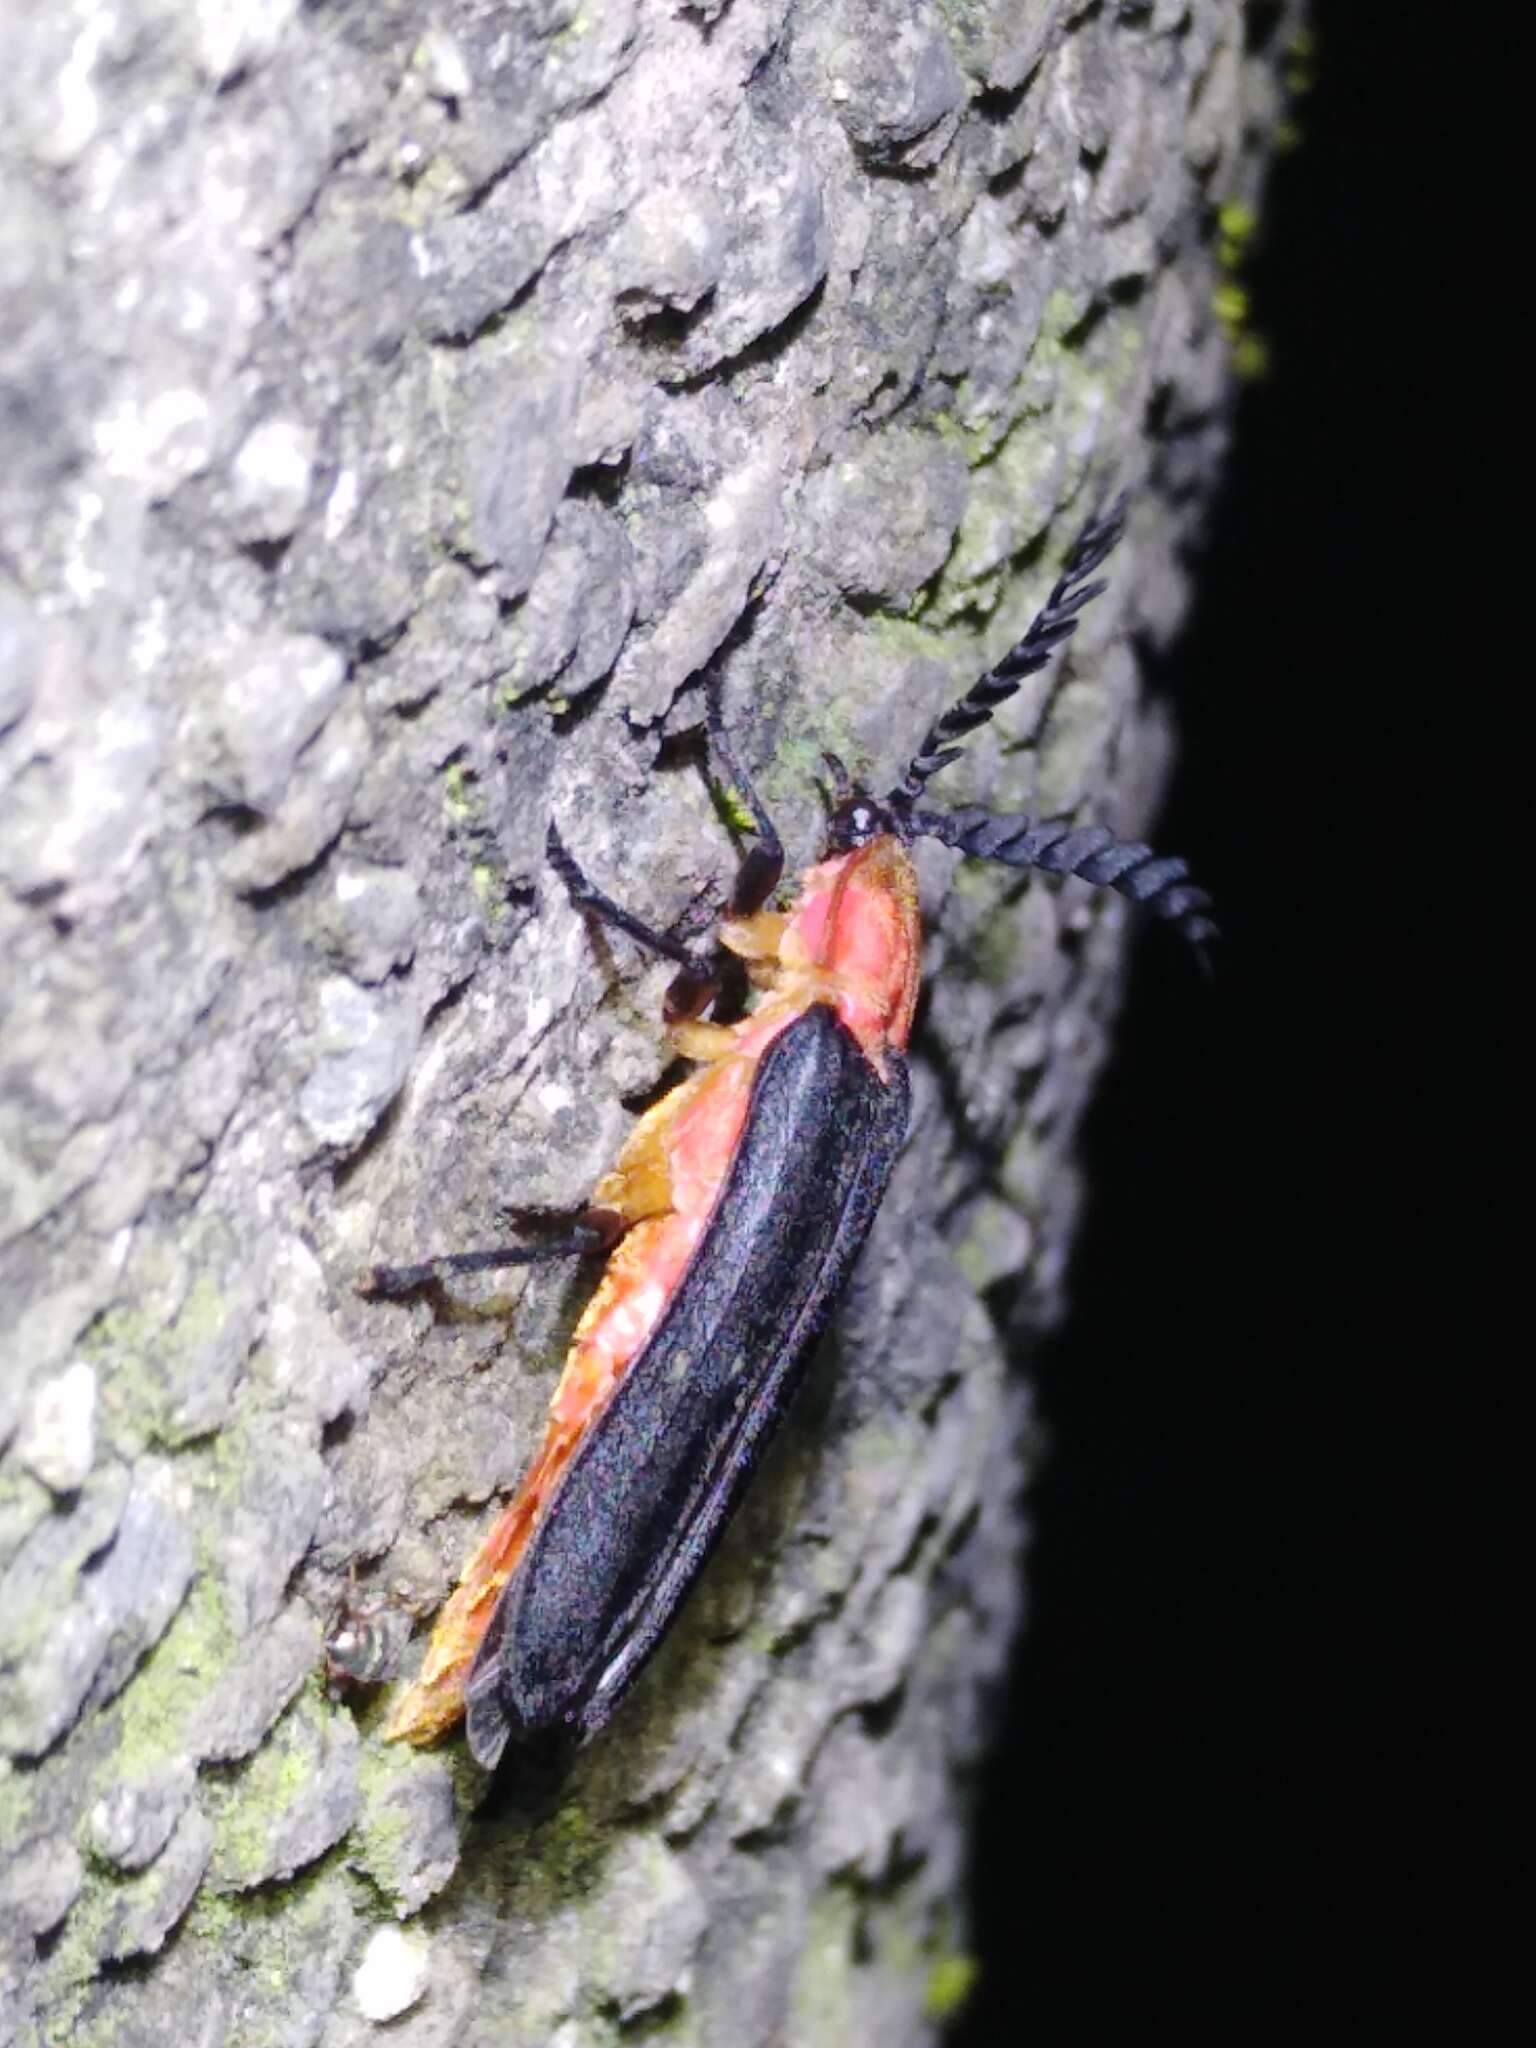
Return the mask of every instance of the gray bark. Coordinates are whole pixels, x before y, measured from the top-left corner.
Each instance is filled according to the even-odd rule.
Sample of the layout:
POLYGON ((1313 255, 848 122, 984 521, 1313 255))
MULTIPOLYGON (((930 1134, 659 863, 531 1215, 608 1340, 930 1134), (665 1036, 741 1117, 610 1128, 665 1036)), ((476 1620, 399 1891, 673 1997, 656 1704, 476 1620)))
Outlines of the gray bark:
POLYGON ((502 1204, 580 1201, 665 1064, 657 969, 577 919, 541 862, 550 815, 597 878, 658 922, 719 898, 732 847, 695 764, 659 743, 700 723, 696 672, 756 606, 727 664, 731 716, 799 862, 816 850, 824 746, 888 785, 928 719, 1019 634, 1098 488, 1133 489, 1132 532, 1065 668, 1035 681, 947 778, 946 796, 1146 823, 1168 750, 1139 694, 1128 632, 1169 636, 1185 602, 1179 554, 1223 446, 1231 339, 1213 313, 1217 207, 1250 203, 1278 115, 1277 34, 1245 53, 1238 0, 1070 8, 1063 0, 533 0, 73 1, 7 19, 0 266, 0 1300, 0 2036, 42 2042, 356 2044, 392 2014, 397 2043, 922 2043, 965 1980, 965 1806, 1016 1621, 1030 1419, 1017 1357, 1056 1309, 1076 1199, 1072 1136, 1104 1047, 1123 932, 1118 903, 923 857, 930 984, 910 1145, 836 1332, 741 1520, 649 1674, 550 1808, 476 1815, 487 1787, 458 1742, 421 1754, 379 1743, 380 1692, 331 1697, 319 1660, 349 1586, 397 1667, 534 1443, 579 1290, 566 1274, 519 1281, 510 1320, 449 1323, 354 1297, 364 1265, 503 1238, 502 1204))

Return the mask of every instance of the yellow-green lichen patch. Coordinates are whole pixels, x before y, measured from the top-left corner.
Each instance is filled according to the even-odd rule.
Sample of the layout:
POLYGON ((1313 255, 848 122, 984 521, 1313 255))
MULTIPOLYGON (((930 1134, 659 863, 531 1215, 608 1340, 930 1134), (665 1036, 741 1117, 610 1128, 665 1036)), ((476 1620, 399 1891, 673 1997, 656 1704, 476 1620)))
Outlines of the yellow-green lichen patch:
POLYGON ((201 1950, 204 1969, 253 1994, 241 2012, 237 2037, 241 2048, 276 2048, 308 2033, 319 2000, 328 2011, 340 1989, 339 1959, 355 1948, 359 1927, 369 1918, 367 1894, 345 1871, 334 1853, 299 1873, 281 1887, 237 1893, 217 1893, 206 1885, 191 1906, 181 1938, 201 1950))
POLYGON ((1224 203, 1217 212, 1216 268, 1217 280, 1212 293, 1212 309, 1226 339, 1234 371, 1240 377, 1251 380, 1263 376, 1270 366, 1270 350, 1265 338, 1253 328, 1251 300, 1240 274, 1251 247, 1257 227, 1257 216, 1249 205, 1236 200, 1224 203))
POLYGON ((194 1576, 188 1595, 169 1628, 144 1661, 113 1712, 117 1723, 117 1745, 109 1757, 112 1780, 148 1778, 167 1762, 187 1753, 187 1724, 234 1659, 237 1647, 213 1573, 203 1568, 194 1576))
POLYGON ((1218 208, 1218 262, 1225 268, 1232 269, 1243 259, 1257 227, 1257 215, 1251 207, 1240 201, 1230 201, 1218 208))
POLYGON ((930 1966, 924 1993, 924 2012, 926 2017, 938 2024, 946 2023, 957 2016, 972 1996, 979 1976, 979 1966, 973 1955, 957 1952, 938 1957, 930 1966))
POLYGON ((157 1441, 166 1422, 163 1382, 151 1363, 157 1352, 164 1328, 145 1312, 117 1307, 96 1317, 79 1344, 82 1356, 96 1368, 103 1382, 101 1403, 104 1420, 138 1441, 157 1441))
POLYGON ((801 2048, 835 2048, 854 2039, 855 2010, 854 1979, 857 1969, 858 1904, 853 1892, 838 1884, 818 1892, 811 1902, 792 1992, 790 2038, 801 2048))
POLYGON ((1292 97, 1303 97, 1315 88, 1319 42, 1315 31, 1306 25, 1297 28, 1288 41, 1285 52, 1286 60, 1282 74, 1285 89, 1292 97))
POLYGON ((284 1715, 269 1738, 246 1766, 221 1778, 205 1777, 206 1804, 217 1828, 211 1877, 219 1889, 240 1890, 290 1876, 328 1851, 351 1826, 358 1810, 358 1737, 350 1717, 333 1709, 317 1693, 301 1697, 284 1715))
POLYGON ((394 1795, 404 1789, 419 1766, 413 1753, 396 1745, 375 1745, 368 1748, 360 1763, 361 1814, 351 1847, 351 1859, 386 1895, 394 1896, 399 1888, 396 1875, 410 1846, 411 1815, 408 1806, 394 1795))
POLYGON ((949 887, 953 906, 945 921, 955 949, 956 964, 969 977, 999 990, 1011 985, 1037 937, 1023 925, 1008 899, 1024 893, 1024 877, 978 863, 962 861, 956 868, 949 887))
POLYGON ((23 1773, 8 1759, 0 1757, 0 1842, 15 1844, 23 1840, 29 1816, 32 1811, 37 1783, 36 1773, 23 1773))
MULTIPOLYGON (((1136 309, 1108 306, 1081 342, 1070 331, 1083 320, 1085 301, 1053 294, 1039 336, 1013 389, 1005 417, 995 423, 989 446, 973 466, 972 490, 950 555, 932 588, 928 615, 936 623, 977 616, 1014 622, 1014 638, 1028 626, 1015 572, 1039 540, 1081 488, 1095 439, 1095 424, 1136 376, 1145 341, 1136 309)), ((1064 523, 1058 539, 1062 558, 1074 536, 1064 523)))
MULTIPOLYGON (((943 442, 959 449, 973 471, 988 460, 995 447, 995 435, 985 426, 965 420, 955 411, 941 409, 930 415, 928 423, 943 442)), ((961 378, 956 397, 963 404, 968 394, 968 379, 961 378)))
POLYGON ((807 796, 826 783, 828 774, 824 753, 835 752, 853 768, 859 749, 847 724, 830 706, 809 707, 810 729, 803 727, 797 734, 781 737, 770 761, 756 778, 760 794, 770 810, 793 803, 805 803, 807 796))
POLYGON ((473 864, 471 870, 471 882, 477 900, 488 922, 493 926, 499 924, 506 915, 506 880, 497 865, 490 860, 480 859, 473 864))
POLYGON ((399 1915, 415 1912, 446 1885, 458 1864, 463 1829, 484 1789, 484 1778, 462 1742, 452 1742, 429 1754, 398 1745, 366 1744, 359 1763, 360 1809, 347 1846, 348 1861, 399 1915))
POLYGON ((443 772, 443 807, 451 826, 462 827, 477 817, 482 807, 482 800, 474 786, 475 778, 471 769, 463 761, 455 760, 449 762, 443 772))
POLYGON ((740 832, 752 832, 755 828, 754 815, 744 796, 731 784, 717 783, 712 787, 717 810, 726 824, 740 832))
POLYGON ((226 1230, 215 1225, 182 1238, 173 1248, 140 1259, 135 1269, 136 1300, 105 1311, 91 1324, 80 1344, 81 1356, 96 1369, 100 1390, 98 1412, 102 1438, 132 1454, 153 1443, 177 1450, 215 1431, 227 1417, 238 1380, 254 1340, 256 1324, 255 1283, 226 1230))
POLYGON ((576 1799, 568 1800, 537 1833, 537 1862, 541 1883, 547 1887, 552 1902, 583 1898, 594 1886, 610 1839, 576 1799))

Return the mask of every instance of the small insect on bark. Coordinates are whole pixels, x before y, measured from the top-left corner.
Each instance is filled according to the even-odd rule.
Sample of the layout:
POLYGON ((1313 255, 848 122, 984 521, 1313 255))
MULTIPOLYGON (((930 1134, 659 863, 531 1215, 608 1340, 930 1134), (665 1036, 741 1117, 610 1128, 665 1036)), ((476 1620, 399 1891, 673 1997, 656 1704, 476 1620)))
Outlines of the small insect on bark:
POLYGON ((559 1238, 375 1269, 359 1285, 368 1296, 404 1297, 460 1276, 558 1255, 607 1257, 601 1280, 576 1329, 550 1409, 544 1441, 517 1493, 468 1563, 433 1632, 419 1675, 395 1705, 385 1736, 428 1743, 466 1716, 471 1752, 492 1769, 510 1742, 594 1735, 622 1702, 717 1543, 793 1394, 872 1223, 906 1134, 910 1104, 906 1052, 918 990, 920 932, 911 842, 927 836, 970 855, 1110 886, 1172 924, 1199 953, 1215 933, 1208 895, 1189 881, 1186 865, 1096 826, 921 806, 927 783, 1028 675, 1046 666, 1103 584, 1092 580, 1122 534, 1124 500, 1087 525, 1025 637, 929 729, 901 781, 877 800, 827 756, 836 792, 823 859, 804 874, 787 909, 769 908, 785 864, 778 836, 722 726, 717 676, 707 692, 711 751, 755 825, 713 953, 698 953, 621 909, 590 882, 550 827, 549 862, 578 907, 677 963, 665 1006, 672 1044, 698 1068, 643 1115, 586 1209, 559 1238), (732 961, 761 993, 751 1013, 722 1022, 732 961))
POLYGON ((375 1686, 390 1676, 410 1631, 410 1612, 400 1601, 360 1590, 355 1571, 350 1573, 346 1590, 333 1607, 326 1625, 323 1647, 323 1667, 328 1693, 335 1700, 353 1689, 375 1686))

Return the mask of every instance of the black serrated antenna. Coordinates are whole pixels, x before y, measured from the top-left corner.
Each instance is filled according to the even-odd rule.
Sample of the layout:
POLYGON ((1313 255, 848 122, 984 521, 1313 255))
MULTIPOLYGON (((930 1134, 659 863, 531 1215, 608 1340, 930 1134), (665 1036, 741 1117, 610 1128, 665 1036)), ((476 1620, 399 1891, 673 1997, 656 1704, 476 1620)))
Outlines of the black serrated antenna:
POLYGON ((889 794, 884 802, 898 810, 911 809, 931 777, 960 754, 955 744, 988 720, 1027 676, 1042 669, 1076 629, 1081 610, 1106 587, 1090 580, 1118 543, 1123 531, 1127 500, 1123 493, 1103 515, 1092 517, 1068 557, 1058 581, 1021 641, 930 728, 900 783, 889 794))
POLYGON ((1028 816, 1000 817, 971 806, 949 813, 913 812, 908 825, 913 835, 930 837, 967 855, 1019 868, 1080 877, 1093 885, 1114 889, 1152 914, 1171 923, 1208 969, 1208 947, 1220 937, 1208 892, 1190 880, 1188 865, 1181 857, 1156 855, 1144 842, 1121 839, 1102 824, 1075 826, 1063 819, 1038 821, 1028 816))

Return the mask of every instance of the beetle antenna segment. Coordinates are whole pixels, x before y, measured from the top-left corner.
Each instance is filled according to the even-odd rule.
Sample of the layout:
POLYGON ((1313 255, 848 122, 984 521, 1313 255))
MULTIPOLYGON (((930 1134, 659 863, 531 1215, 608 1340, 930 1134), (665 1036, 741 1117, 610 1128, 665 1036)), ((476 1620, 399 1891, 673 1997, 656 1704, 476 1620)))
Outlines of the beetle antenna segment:
POLYGON ((884 801, 900 810, 910 807, 920 797, 929 778, 958 756, 961 748, 953 744, 989 720, 1025 677, 1045 667, 1060 645, 1075 632, 1082 609, 1106 587, 1090 580, 1117 544, 1123 532, 1127 499, 1123 493, 1102 516, 1092 516, 1067 558, 1058 581, 1022 639, 997 665, 987 672, 928 731, 902 779, 884 801))
POLYGON ((1209 913, 1213 901, 1207 891, 1190 881, 1187 863, 1179 857, 1159 857, 1143 842, 1120 839, 1104 825, 1076 827, 1066 820, 1037 821, 1028 815, 998 816, 978 807, 964 807, 952 813, 912 812, 906 826, 911 835, 931 837, 963 853, 1020 868, 1036 868, 1049 873, 1076 875, 1094 885, 1110 887, 1174 926, 1208 968, 1207 947, 1220 933, 1209 913))
POLYGON ((751 815, 758 838, 742 857, 732 892, 730 914, 734 917, 749 917, 762 908, 778 886, 783 873, 785 857, 782 842, 726 730, 723 713, 721 670, 717 662, 706 677, 706 714, 710 746, 732 788, 751 815))

